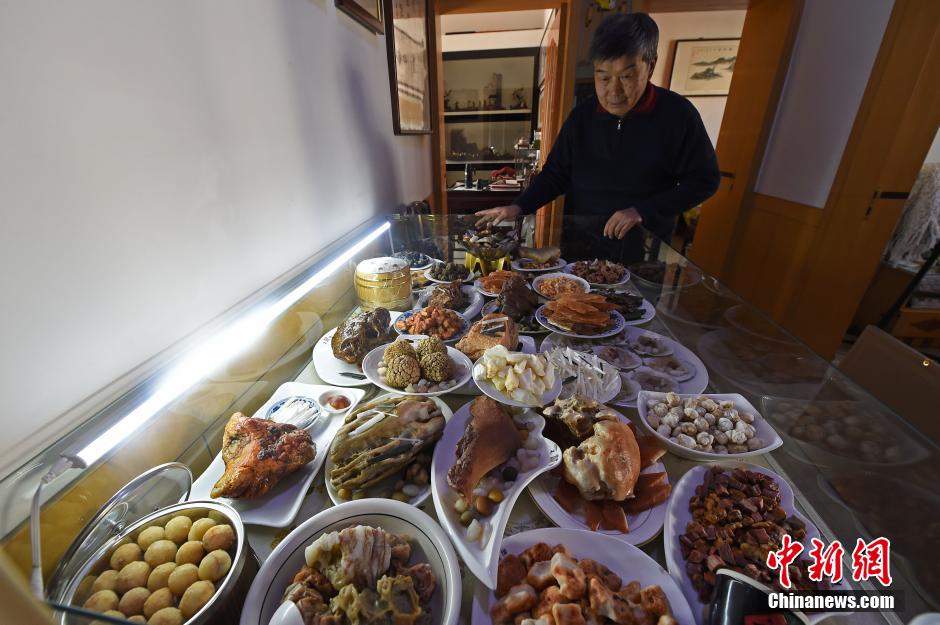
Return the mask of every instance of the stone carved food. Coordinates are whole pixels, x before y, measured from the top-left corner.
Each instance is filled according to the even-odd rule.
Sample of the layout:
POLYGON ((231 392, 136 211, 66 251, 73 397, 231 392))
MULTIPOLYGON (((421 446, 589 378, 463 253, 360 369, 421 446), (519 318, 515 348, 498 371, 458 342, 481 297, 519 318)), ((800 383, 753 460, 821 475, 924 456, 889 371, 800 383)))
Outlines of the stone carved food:
POLYGON ((470 270, 465 266, 452 263, 437 263, 430 268, 429 273, 430 277, 436 280, 448 282, 464 280, 470 276, 470 270))
POLYGON ((393 534, 377 527, 356 525, 321 535, 305 549, 305 565, 295 576, 285 591, 283 599, 294 603, 300 612, 304 625, 421 625, 433 623, 430 604, 437 587, 437 581, 430 565, 424 561, 409 565, 413 553, 408 535, 393 534))
POLYGON ((557 375, 563 379, 562 397, 580 396, 605 401, 613 395, 620 382, 619 371, 612 365, 593 354, 587 354, 568 347, 556 347, 544 353, 555 366, 557 375))
POLYGON ((480 278, 479 283, 481 288, 488 293, 499 294, 503 289, 505 285, 510 284, 516 285, 521 284, 525 284, 525 278, 518 273, 511 271, 498 270, 480 278))
POLYGON ((471 418, 456 446, 456 462, 447 472, 447 484, 458 494, 453 504, 462 525, 467 526, 467 538, 472 542, 485 541, 489 525, 485 522, 496 510, 519 475, 537 467, 540 462, 538 437, 530 431, 529 420, 524 413, 514 416, 497 402, 487 396, 475 399, 470 408, 471 418))
POLYGON ((570 514, 582 509, 587 527, 595 531, 599 528, 629 533, 628 515, 635 515, 663 503, 671 493, 665 472, 642 474, 642 470, 655 464, 665 452, 652 437, 637 437, 631 426, 622 422, 616 413, 587 398, 575 397, 557 401, 542 412, 546 417, 545 435, 566 447, 563 453, 563 465, 553 473, 559 480, 553 493, 555 500, 570 514))
POLYGON ((466 335, 456 344, 456 348, 473 361, 479 359, 486 350, 497 345, 501 345, 507 349, 515 349, 518 344, 518 331, 515 323, 509 316, 496 313, 492 313, 484 316, 482 320, 474 324, 466 335))
POLYGON ((552 547, 545 543, 538 543, 517 554, 506 554, 500 559, 495 594, 498 599, 489 609, 493 625, 544 625, 549 624, 562 625, 592 623, 615 623, 619 625, 647 624, 654 625, 678 625, 672 615, 668 599, 659 585, 653 585, 643 588, 639 582, 631 581, 624 586, 621 578, 601 562, 590 559, 577 559, 561 544, 552 547))
POLYGON ((459 280, 455 282, 436 284, 432 287, 428 301, 428 305, 448 309, 460 309, 465 305, 466 299, 462 291, 462 284, 459 280))
POLYGON ((234 413, 225 427, 221 452, 225 467, 224 473, 212 487, 211 494, 213 498, 223 497, 249 499, 262 496, 288 475, 296 471, 314 459, 316 451, 312 438, 308 432, 293 425, 248 417, 241 413, 234 413))
POLYGON ((120 545, 101 563, 102 571, 90 581, 88 596, 75 595, 78 604, 88 609, 137 622, 182 624, 191 618, 209 602, 231 569, 236 541, 234 530, 221 513, 204 509, 190 509, 158 520, 130 537, 131 542, 120 545), (190 539, 190 531, 195 522, 206 528, 201 538, 190 539), (181 557, 189 562, 183 564, 176 563, 181 559, 180 552, 188 552, 181 557))
POLYGON ((611 326, 612 322, 610 311, 614 310, 615 306, 607 301, 603 296, 595 293, 577 293, 563 295, 549 302, 544 306, 545 316, 551 324, 568 331, 580 334, 596 334, 602 332, 611 326))
POLYGON ((418 334, 431 336, 446 340, 453 338, 463 329, 463 320, 457 313, 452 310, 432 306, 428 306, 407 316, 403 316, 397 320, 395 325, 398 330, 407 334, 418 334))
MULTIPOLYGON (((781 549, 781 537, 788 533, 797 543, 806 540, 806 527, 801 519, 789 516, 781 505, 780 487, 769 475, 740 468, 726 470, 719 466, 714 466, 705 472, 703 480, 688 504, 692 519, 678 539, 688 575, 702 602, 708 602, 712 595, 716 580, 716 571, 720 568, 731 568, 781 592, 779 575, 766 566, 767 552, 781 549)), ((790 577, 796 591, 828 590, 828 583, 810 581, 808 574, 809 559, 804 557, 790 564, 790 577)))
POLYGON ((518 265, 525 269, 541 269, 555 265, 560 257, 561 252, 560 248, 554 246, 539 248, 532 248, 521 246, 519 249, 519 254, 518 265))
POLYGON ((488 382, 511 399, 532 406, 542 406, 542 394, 552 389, 555 383, 555 366, 542 354, 532 355, 516 352, 510 352, 501 344, 486 350, 474 366, 473 376, 475 380, 488 382))
POLYGON ((546 298, 553 299, 562 295, 584 293, 586 289, 583 284, 571 278, 562 276, 548 277, 540 279, 537 284, 537 291, 546 298))
POLYGON ((644 314, 643 304, 644 298, 640 295, 608 289, 601 289, 594 291, 604 296, 627 321, 636 320, 642 318, 644 314))
POLYGON ((343 321, 337 328, 331 340, 331 346, 334 356, 350 364, 360 364, 367 353, 376 347, 389 341, 391 336, 390 329, 391 321, 389 311, 381 307, 370 311, 361 311, 343 321))
POLYGON ((408 484, 396 485, 395 494, 401 493, 410 497, 418 494, 417 490, 404 486, 417 485, 418 476, 423 475, 422 481, 425 486, 431 450, 443 432, 445 420, 438 405, 430 400, 412 396, 388 396, 360 406, 346 417, 344 426, 338 431, 330 451, 330 459, 333 464, 329 477, 340 498, 353 499, 366 494, 365 489, 397 473, 410 480, 408 484))
POLYGON ((730 400, 716 401, 705 396, 691 397, 684 400, 671 391, 662 399, 649 399, 646 421, 662 436, 684 447, 699 451, 722 454, 748 452, 763 448, 768 443, 757 436, 754 424, 757 417, 753 414, 745 411, 730 400))
POLYGON ((571 273, 593 284, 615 284, 620 282, 625 274, 626 270, 624 266, 610 261, 604 260, 596 259, 592 261, 579 261, 573 264, 571 268, 571 273))
POLYGON ((443 391, 454 386, 457 382, 454 378, 455 365, 451 359, 443 342, 435 337, 428 337, 417 342, 417 347, 412 346, 411 340, 400 339, 388 346, 385 350, 381 364, 379 364, 377 372, 384 382, 390 386, 410 392, 424 393, 443 391))

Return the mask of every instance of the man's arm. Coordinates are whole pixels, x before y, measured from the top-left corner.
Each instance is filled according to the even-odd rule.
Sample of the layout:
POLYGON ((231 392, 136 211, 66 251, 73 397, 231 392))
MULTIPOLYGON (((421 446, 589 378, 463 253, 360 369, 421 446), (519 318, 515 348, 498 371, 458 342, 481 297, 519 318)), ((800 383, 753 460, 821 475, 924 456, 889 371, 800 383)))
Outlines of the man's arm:
POLYGON ((658 217, 674 217, 699 204, 714 194, 718 190, 720 179, 717 158, 700 116, 691 104, 687 104, 690 109, 683 132, 678 139, 678 148, 674 156, 674 174, 678 182, 677 186, 654 196, 635 203, 636 210, 645 221, 658 217))
POLYGON ((513 202, 520 207, 522 214, 531 214, 560 195, 565 194, 570 188, 572 170, 572 127, 574 123, 572 113, 563 125, 548 157, 540 173, 533 177, 527 189, 513 202))

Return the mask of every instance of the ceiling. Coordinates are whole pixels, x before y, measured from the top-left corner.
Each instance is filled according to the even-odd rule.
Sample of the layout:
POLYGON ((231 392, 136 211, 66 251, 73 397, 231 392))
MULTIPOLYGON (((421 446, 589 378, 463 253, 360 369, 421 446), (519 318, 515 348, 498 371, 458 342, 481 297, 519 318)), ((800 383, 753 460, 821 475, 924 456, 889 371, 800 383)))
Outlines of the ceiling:
POLYGON ((483 32, 498 32, 522 30, 544 29, 552 10, 533 10, 481 13, 457 14, 446 14, 442 16, 442 30, 444 34, 483 32))

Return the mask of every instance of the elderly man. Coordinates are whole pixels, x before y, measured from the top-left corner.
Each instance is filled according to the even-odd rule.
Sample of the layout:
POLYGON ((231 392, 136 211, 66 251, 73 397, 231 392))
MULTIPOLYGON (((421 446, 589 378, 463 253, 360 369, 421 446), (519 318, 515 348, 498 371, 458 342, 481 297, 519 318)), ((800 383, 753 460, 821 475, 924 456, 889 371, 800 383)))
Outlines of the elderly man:
POLYGON ((567 118, 541 172, 512 205, 477 212, 482 223, 510 219, 533 212, 560 195, 565 194, 565 225, 562 244, 564 256, 570 260, 597 256, 626 261, 638 251, 639 223, 668 242, 678 215, 713 195, 719 186, 719 174, 715 153, 697 110, 686 98, 649 82, 657 60, 658 26, 647 14, 637 13, 608 16, 597 28, 589 50, 594 69, 596 95, 579 104, 567 118))

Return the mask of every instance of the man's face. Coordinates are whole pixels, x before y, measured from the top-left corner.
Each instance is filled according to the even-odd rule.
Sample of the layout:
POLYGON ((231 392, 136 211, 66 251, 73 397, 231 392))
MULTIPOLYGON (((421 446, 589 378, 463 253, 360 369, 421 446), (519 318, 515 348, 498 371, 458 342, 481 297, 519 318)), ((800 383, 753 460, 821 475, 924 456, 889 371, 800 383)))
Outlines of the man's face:
POLYGON ((652 63, 648 63, 638 56, 634 57, 625 56, 615 59, 594 62, 595 88, 599 102, 610 113, 617 116, 623 116, 636 105, 645 90, 655 65, 655 58, 652 63))

